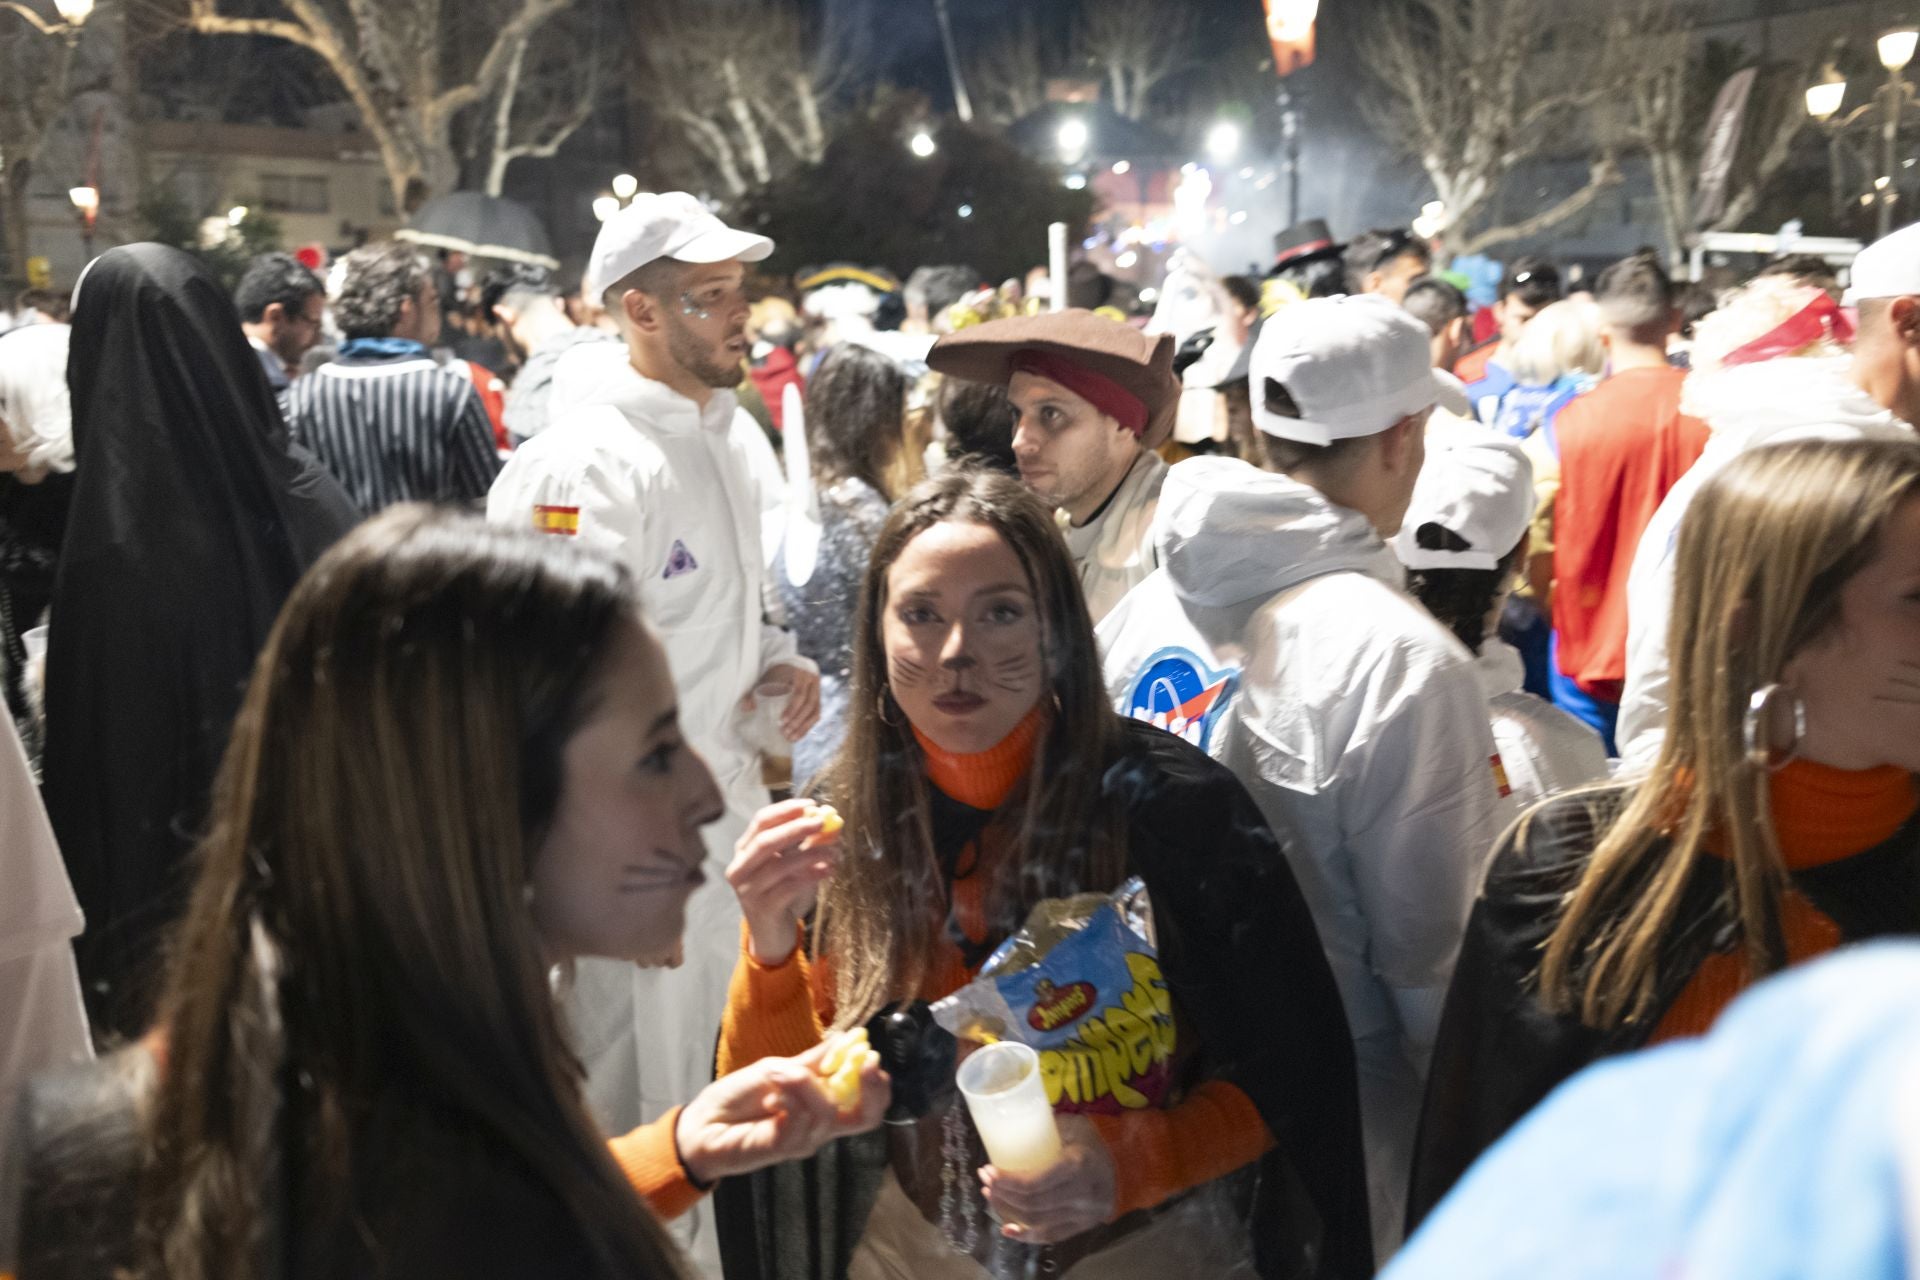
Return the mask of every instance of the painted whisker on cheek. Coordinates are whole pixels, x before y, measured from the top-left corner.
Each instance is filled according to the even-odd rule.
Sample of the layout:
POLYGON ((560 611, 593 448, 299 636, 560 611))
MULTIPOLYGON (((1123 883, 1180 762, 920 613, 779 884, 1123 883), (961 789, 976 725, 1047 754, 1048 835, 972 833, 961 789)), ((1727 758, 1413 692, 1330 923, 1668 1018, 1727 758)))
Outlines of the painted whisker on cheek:
POLYGON ((901 655, 894 655, 889 657, 889 682, 898 687, 913 688, 922 686, 927 682, 928 668, 920 663, 901 655))
POLYGON ((988 668, 989 682, 1000 691, 1014 693, 1024 692, 1031 688, 1039 671, 1039 662, 1036 654, 1023 654, 992 662, 988 668))
POLYGON ((1913 696, 1875 695, 1873 700, 1905 705, 1913 705, 1920 706, 1920 696, 1913 696))

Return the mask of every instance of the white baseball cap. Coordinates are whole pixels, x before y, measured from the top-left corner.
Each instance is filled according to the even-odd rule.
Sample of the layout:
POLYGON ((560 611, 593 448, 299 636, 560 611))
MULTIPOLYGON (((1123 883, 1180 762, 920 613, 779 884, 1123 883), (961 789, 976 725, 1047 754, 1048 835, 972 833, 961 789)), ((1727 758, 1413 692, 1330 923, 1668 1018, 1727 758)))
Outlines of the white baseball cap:
POLYGON ((752 263, 770 256, 775 245, 766 237, 729 228, 694 196, 683 191, 641 195, 605 222, 595 240, 583 281, 588 296, 595 297, 633 272, 662 257, 701 265, 739 259, 752 263))
POLYGON ((1536 511, 1532 463, 1519 442, 1477 422, 1438 419, 1426 436, 1427 455, 1394 548, 1403 565, 1412 570, 1451 569, 1492 570, 1520 541, 1536 511), (1434 526, 1454 536, 1436 533, 1434 526))
POLYGON ((1889 234, 1862 250, 1853 261, 1850 272, 1851 283, 1842 300, 1842 306, 1852 306, 1864 300, 1920 294, 1920 222, 1889 234))
POLYGON ((1379 434, 1407 417, 1459 396, 1431 368, 1430 329, 1397 304, 1378 294, 1310 299, 1285 305, 1266 320, 1249 361, 1250 393, 1255 423, 1261 431, 1285 439, 1323 446, 1338 440, 1379 434), (1294 402, 1298 415, 1280 414, 1267 408, 1271 380, 1294 402))

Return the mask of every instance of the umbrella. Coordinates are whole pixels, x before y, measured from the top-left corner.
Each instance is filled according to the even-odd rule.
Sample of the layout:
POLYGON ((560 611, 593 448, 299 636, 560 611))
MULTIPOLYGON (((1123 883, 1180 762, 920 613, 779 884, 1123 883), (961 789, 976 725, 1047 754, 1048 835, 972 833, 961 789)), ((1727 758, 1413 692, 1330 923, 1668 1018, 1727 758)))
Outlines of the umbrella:
POLYGON ((553 254, 548 232, 530 209, 514 201, 477 192, 455 192, 429 201, 418 210, 409 226, 396 232, 396 238, 420 244, 461 251, 477 257, 503 260, 557 270, 560 264, 553 254))

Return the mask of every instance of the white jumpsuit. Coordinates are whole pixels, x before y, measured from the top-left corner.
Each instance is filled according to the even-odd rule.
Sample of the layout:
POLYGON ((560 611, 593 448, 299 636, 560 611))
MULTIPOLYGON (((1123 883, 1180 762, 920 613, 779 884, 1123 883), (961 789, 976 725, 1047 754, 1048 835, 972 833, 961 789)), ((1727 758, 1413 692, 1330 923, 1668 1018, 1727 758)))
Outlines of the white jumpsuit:
MULTIPOLYGON (((723 873, 751 816, 770 799, 737 707, 762 672, 775 663, 811 664, 797 657, 790 635, 762 621, 764 502, 755 454, 771 455, 763 436, 729 391, 716 391, 705 407, 632 369, 623 347, 590 344, 568 352, 556 369, 550 426, 512 455, 488 496, 488 519, 572 537, 622 558, 638 579, 644 613, 666 647, 687 740, 708 762, 725 797, 726 815, 705 830, 707 882, 688 903, 682 966, 652 970, 607 960, 579 961, 567 1006, 597 1117, 610 1133, 622 1133, 691 1099, 711 1078, 717 1034, 739 945, 740 911, 723 873)), ((697 1258, 713 1263, 710 1209, 703 1206, 681 1229, 697 1258)))

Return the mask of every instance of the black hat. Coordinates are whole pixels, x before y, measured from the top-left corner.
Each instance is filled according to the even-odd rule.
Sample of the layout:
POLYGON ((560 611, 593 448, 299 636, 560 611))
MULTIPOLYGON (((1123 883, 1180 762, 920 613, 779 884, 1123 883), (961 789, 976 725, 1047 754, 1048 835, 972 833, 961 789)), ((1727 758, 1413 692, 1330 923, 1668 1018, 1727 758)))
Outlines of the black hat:
POLYGON ((1341 254, 1346 247, 1334 241, 1328 224, 1322 219, 1314 218, 1297 223, 1276 235, 1274 269, 1295 265, 1341 254))

